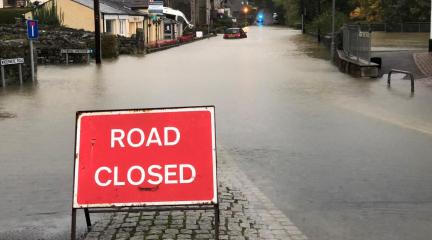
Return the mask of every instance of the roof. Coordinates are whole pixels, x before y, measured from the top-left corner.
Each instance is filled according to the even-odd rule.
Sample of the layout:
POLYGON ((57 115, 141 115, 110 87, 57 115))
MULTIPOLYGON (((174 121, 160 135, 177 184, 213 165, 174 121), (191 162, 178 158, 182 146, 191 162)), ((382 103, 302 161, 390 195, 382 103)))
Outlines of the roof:
MULTIPOLYGON (((133 10, 119 0, 100 0, 100 9, 101 13, 109 14, 130 15, 144 15, 144 14, 133 10)), ((74 0, 73 1, 83 5, 92 9, 93 9, 94 0, 74 0)))
POLYGON ((112 0, 110 1, 114 1, 126 6, 131 9, 144 9, 148 8, 149 2, 149 0, 112 0))

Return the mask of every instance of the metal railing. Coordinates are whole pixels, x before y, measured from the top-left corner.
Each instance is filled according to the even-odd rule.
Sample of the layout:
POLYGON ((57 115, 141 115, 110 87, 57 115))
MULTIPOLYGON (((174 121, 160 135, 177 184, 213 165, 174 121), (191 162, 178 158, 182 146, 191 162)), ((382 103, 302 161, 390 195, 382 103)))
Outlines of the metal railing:
POLYGON ((428 22, 409 22, 405 23, 359 23, 360 26, 363 31, 372 30, 372 31, 393 32, 430 32, 430 23, 428 22))
POLYGON ((387 83, 389 87, 391 84, 391 77, 392 73, 400 73, 405 74, 409 76, 410 76, 411 82, 411 92, 413 93, 415 89, 414 88, 414 77, 412 73, 408 71, 406 71, 395 69, 391 69, 389 73, 388 74, 388 79, 387 83))
POLYGON ((343 31, 343 51, 349 58, 353 58, 358 61, 363 60, 370 63, 371 51, 371 31, 362 31, 360 24, 345 24, 342 29, 343 31))

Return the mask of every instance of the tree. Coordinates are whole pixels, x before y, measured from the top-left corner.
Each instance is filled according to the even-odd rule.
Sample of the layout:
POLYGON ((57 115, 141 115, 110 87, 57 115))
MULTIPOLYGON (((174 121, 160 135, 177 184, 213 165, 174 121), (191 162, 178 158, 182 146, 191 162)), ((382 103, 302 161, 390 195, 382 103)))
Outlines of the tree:
POLYGON ((430 18, 431 0, 382 0, 383 14, 383 20, 390 23, 415 22, 430 22, 430 18))

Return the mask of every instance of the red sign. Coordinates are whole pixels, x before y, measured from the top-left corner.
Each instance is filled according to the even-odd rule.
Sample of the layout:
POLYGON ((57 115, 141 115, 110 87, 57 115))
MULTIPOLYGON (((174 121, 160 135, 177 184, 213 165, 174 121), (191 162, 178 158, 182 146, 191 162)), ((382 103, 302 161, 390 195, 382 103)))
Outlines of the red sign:
POLYGON ((78 112, 77 117, 77 128, 74 185, 74 208, 127 206, 162 205, 213 204, 217 202, 216 159, 214 117, 214 107, 195 107, 193 108, 183 108, 140 110, 103 111, 95 112, 78 112))

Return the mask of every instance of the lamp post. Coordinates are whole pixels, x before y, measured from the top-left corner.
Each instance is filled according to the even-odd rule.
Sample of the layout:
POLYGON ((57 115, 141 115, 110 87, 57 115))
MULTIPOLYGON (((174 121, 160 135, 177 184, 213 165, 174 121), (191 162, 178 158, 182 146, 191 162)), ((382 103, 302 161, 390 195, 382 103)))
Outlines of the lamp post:
POLYGON ((335 49, 335 0, 333 0, 332 3, 332 29, 331 46, 331 61, 335 60, 334 59, 335 49))
POLYGON ((248 24, 248 11, 249 11, 247 6, 244 6, 243 11, 245 15, 245 21, 247 27, 248 24))

